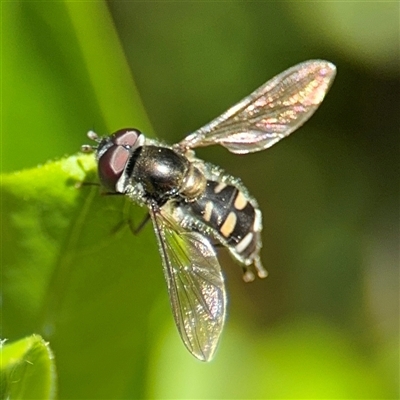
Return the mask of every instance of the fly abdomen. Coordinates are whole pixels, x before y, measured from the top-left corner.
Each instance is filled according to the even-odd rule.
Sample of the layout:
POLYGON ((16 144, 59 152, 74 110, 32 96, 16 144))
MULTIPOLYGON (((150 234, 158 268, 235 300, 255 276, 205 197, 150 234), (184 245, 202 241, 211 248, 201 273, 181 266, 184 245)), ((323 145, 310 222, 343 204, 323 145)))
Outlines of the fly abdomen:
POLYGON ((235 186, 221 182, 208 180, 205 192, 194 202, 190 204, 192 212, 205 224, 214 230, 223 240, 231 252, 236 253, 241 261, 246 263, 253 258, 257 254, 259 246, 259 239, 261 227, 260 214, 258 210, 254 207, 247 195, 235 186))

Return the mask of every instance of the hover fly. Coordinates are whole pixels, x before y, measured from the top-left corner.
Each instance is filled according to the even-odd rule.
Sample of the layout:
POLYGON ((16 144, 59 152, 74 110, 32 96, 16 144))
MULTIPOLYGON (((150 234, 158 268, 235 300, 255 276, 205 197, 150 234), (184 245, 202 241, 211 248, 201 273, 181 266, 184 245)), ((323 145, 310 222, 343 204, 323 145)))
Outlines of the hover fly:
POLYGON ((243 268, 245 281, 254 280, 251 264, 261 279, 267 275, 260 258, 262 221, 259 206, 239 179, 231 176, 218 167, 195 157, 193 149, 197 147, 219 144, 236 154, 245 154, 267 149, 300 127, 318 108, 335 76, 336 70, 334 64, 321 60, 311 60, 297 65, 276 76, 213 121, 189 135, 180 142, 170 146, 159 141, 147 138, 139 130, 131 128, 118 130, 110 136, 100 137, 92 131, 87 136, 97 142, 96 146, 85 145, 81 149, 86 152, 95 150, 100 181, 108 192, 123 194, 140 205, 146 206, 154 227, 175 322, 184 344, 195 357, 203 361, 211 360, 216 349, 224 323, 226 312, 226 296, 224 280, 213 243, 227 248, 233 257, 243 268))

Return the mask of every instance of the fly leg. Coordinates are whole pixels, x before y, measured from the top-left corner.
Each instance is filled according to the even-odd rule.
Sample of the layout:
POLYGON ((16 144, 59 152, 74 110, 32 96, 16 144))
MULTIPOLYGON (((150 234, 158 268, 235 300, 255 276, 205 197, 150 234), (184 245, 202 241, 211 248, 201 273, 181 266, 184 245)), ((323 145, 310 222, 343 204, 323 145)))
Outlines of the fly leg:
POLYGON ((243 278, 244 282, 248 283, 254 281, 255 277, 254 273, 250 270, 248 266, 242 266, 243 274, 243 278))
POLYGON ((131 220, 130 218, 128 222, 131 232, 135 235, 139 234, 140 232, 146 225, 150 220, 150 214, 148 213, 147 212, 145 216, 143 219, 140 224, 136 227, 133 224, 132 218, 131 220))

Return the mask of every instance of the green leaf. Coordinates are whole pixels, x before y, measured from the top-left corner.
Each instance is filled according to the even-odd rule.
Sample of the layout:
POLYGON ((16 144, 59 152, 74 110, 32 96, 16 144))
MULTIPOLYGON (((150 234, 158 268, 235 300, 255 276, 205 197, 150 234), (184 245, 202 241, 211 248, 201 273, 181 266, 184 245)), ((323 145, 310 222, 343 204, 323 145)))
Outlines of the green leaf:
POLYGON ((3 306, 3 333, 5 337, 16 338, 31 332, 38 332, 51 342, 58 360, 61 398, 121 398, 130 389, 134 396, 140 397, 144 383, 143 376, 148 342, 147 331, 148 317, 154 305, 154 300, 164 288, 159 256, 151 226, 145 227, 140 235, 134 236, 128 227, 128 220, 137 225, 146 213, 121 196, 102 196, 99 186, 76 186, 83 181, 96 181, 94 155, 81 155, 64 159, 33 169, 2 176, 2 220, 3 252, 2 258, 3 306))
MULTIPOLYGON (((108 398, 141 397, 143 391, 147 349, 149 341, 147 327, 148 316, 160 291, 167 303, 160 260, 151 226, 145 227, 139 236, 134 237, 128 227, 128 219, 137 225, 146 213, 119 196, 103 196, 99 187, 88 186, 76 187, 82 181, 96 182, 94 155, 80 155, 49 162, 39 167, 1 175, 2 252, 1 257, 2 300, 1 311, 3 337, 15 340, 36 332, 51 342, 58 361, 60 398, 108 398)), ((151 131, 105 2, 79 3, 61 1, 49 3, 10 2, 2 4, 3 40, 3 85, 2 168, 10 170, 33 165, 69 152, 73 154, 86 142, 85 132, 94 127, 100 135, 129 125, 151 131)))
POLYGON ((4 344, 4 341, 0 342, 0 355, 1 359, 0 370, 0 395, 1 399, 38 399, 42 400, 55 398, 57 378, 55 368, 54 357, 47 343, 38 335, 33 335, 16 342, 4 344))

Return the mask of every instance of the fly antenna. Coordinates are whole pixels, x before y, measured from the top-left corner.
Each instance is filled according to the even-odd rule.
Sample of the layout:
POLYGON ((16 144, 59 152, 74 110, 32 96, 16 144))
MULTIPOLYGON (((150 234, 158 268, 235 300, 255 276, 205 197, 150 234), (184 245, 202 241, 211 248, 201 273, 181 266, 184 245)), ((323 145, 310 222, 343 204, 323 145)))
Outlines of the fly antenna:
MULTIPOLYGON (((89 145, 86 144, 81 146, 81 151, 85 153, 90 153, 96 150, 97 148, 97 146, 89 145)), ((92 140, 98 143, 100 143, 101 139, 94 131, 90 130, 89 130, 87 134, 87 137, 92 140)))
POLYGON ((100 138, 93 130, 89 130, 87 134, 87 137, 92 140, 97 142, 98 144, 101 140, 100 138))

